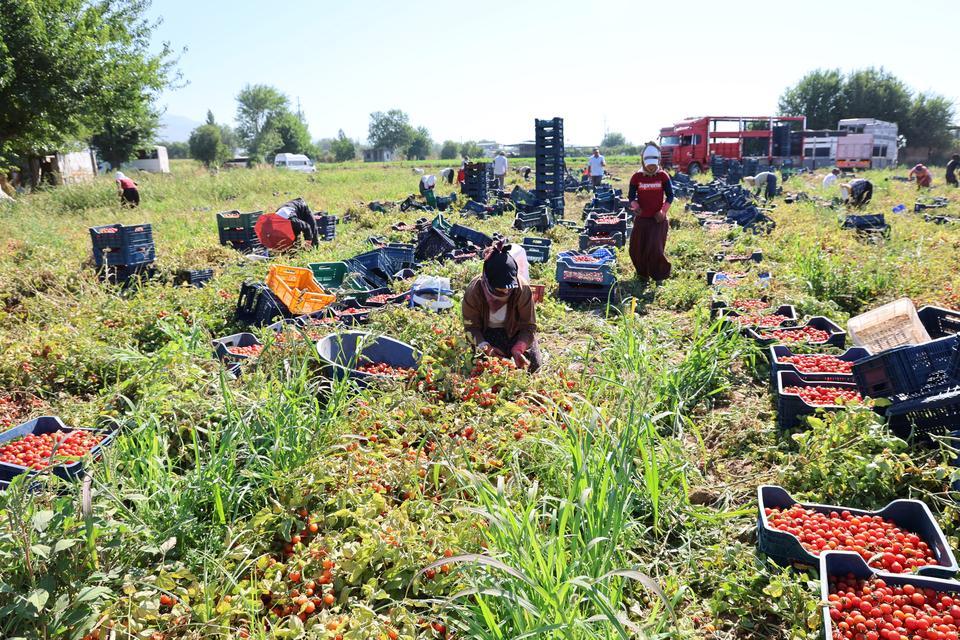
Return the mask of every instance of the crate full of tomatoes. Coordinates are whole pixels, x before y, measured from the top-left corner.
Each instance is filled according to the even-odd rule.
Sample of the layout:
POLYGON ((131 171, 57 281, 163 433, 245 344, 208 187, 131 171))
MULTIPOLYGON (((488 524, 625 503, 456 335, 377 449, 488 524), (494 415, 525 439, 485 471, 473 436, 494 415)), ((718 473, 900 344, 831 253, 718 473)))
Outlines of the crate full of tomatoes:
POLYGON ((767 354, 770 363, 771 385, 775 387, 777 375, 780 371, 790 371, 800 375, 806 380, 812 382, 854 382, 853 371, 854 364, 860 359, 870 355, 868 351, 860 347, 853 347, 838 355, 823 353, 796 353, 787 345, 774 344, 769 346, 767 354))
POLYGON ((867 403, 858 391, 855 382, 827 382, 806 380, 802 375, 789 371, 781 371, 777 374, 776 397, 778 427, 782 430, 797 428, 805 416, 813 415, 820 411, 838 411, 849 406, 867 406, 867 403))
POLYGON ((758 488, 758 549, 779 564, 818 568, 820 555, 831 550, 849 551, 859 554, 872 568, 897 573, 910 573, 945 578, 953 577, 959 568, 945 536, 927 506, 919 500, 895 500, 876 512, 838 506, 797 502, 781 486, 763 485, 758 488))
POLYGON ((26 473, 34 474, 49 471, 64 479, 76 479, 84 473, 84 462, 88 457, 99 458, 102 450, 112 441, 113 435, 106 431, 83 428, 72 428, 67 426, 56 416, 42 416, 6 430, 0 434, 0 481, 8 482, 18 475, 26 473))

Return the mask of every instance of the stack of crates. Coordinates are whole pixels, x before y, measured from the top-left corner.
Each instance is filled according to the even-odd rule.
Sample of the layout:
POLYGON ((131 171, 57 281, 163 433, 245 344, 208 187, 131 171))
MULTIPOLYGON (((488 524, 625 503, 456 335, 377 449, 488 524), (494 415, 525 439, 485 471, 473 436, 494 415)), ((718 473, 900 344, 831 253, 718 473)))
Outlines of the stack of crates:
POLYGON ((537 209, 529 212, 517 211, 514 222, 514 228, 518 230, 534 229, 540 232, 544 232, 554 226, 555 220, 551 210, 546 207, 540 207, 537 209))
POLYGON ((156 254, 151 224, 144 223, 137 225, 114 224, 88 228, 92 242, 92 250, 95 263, 98 270, 119 282, 125 282, 131 278, 145 273, 152 269, 156 254))
POLYGON ((255 226, 258 219, 262 215, 262 211, 244 213, 234 210, 217 214, 217 220, 219 239, 220 244, 224 246, 230 246, 236 250, 244 252, 252 252, 261 249, 261 244, 255 232, 255 226))
POLYGON ((338 223, 338 219, 336 215, 331 215, 324 213, 320 214, 314 214, 318 229, 319 240, 324 241, 331 241, 335 239, 336 231, 336 226, 338 223))
POLYGON ((565 172, 563 118, 556 117, 549 120, 535 120, 535 157, 536 167, 535 194, 540 202, 549 206, 555 213, 556 217, 562 217, 564 205, 564 186, 565 172))
POLYGON ((462 186, 462 193, 477 202, 486 203, 488 190, 487 163, 477 162, 466 163, 465 170, 465 180, 462 186))
POLYGON ((571 251, 558 253, 556 267, 556 277, 558 284, 558 298, 568 302, 615 302, 617 297, 616 288, 617 280, 614 272, 615 260, 613 253, 606 249, 601 248, 589 254, 571 251))

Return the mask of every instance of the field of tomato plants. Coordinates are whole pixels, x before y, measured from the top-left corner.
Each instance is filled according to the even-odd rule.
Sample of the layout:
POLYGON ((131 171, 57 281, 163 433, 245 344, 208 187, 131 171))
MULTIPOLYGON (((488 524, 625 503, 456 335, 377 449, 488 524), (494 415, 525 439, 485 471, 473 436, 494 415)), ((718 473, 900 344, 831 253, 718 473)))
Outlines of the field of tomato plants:
MULTIPOLYGON (((262 169, 209 174, 183 161, 170 176, 140 175, 141 209, 120 210, 110 179, 33 194, 0 212, 0 429, 46 415, 89 430, 73 436, 39 436, 0 447, 0 459, 40 471, 15 477, 0 493, 0 638, 219 638, 412 639, 818 638, 825 616, 835 623, 834 638, 957 638, 958 603, 939 590, 871 578, 848 567, 823 592, 815 572, 783 566, 758 550, 757 518, 797 535, 806 554, 844 548, 864 562, 896 573, 943 569, 943 555, 904 524, 860 514, 904 497, 923 501, 955 551, 960 525, 948 444, 908 442, 894 436, 868 402, 830 379, 786 392, 827 408, 787 431, 779 429, 765 341, 789 345, 784 363, 811 374, 849 373, 843 349, 822 345, 832 334, 806 321, 820 315, 844 327, 848 318, 903 296, 921 305, 960 309, 960 225, 928 223, 922 213, 890 213, 901 202, 912 212, 916 188, 875 171, 873 212, 888 214, 890 237, 870 240, 842 228, 815 176, 794 176, 783 189, 816 197, 776 202, 769 236, 703 226, 676 201, 668 246, 674 276, 659 288, 638 283, 623 251, 615 266, 624 302, 611 306, 570 306, 556 300, 555 263, 531 264, 531 278, 547 287, 537 311, 544 367, 533 377, 499 360, 475 360, 455 309, 437 314, 390 304, 374 311, 365 329, 410 343, 424 354, 418 371, 370 365, 379 382, 360 389, 322 377, 314 340, 344 327, 336 321, 280 333, 255 329, 262 345, 231 347, 249 360, 236 380, 212 354, 211 340, 245 330, 233 318, 241 283, 263 281, 271 262, 296 266, 343 259, 368 249, 371 235, 406 243, 420 211, 375 213, 366 202, 404 199, 419 180, 407 164, 322 166, 311 176, 262 169), (251 261, 217 242, 216 212, 268 210, 296 196, 341 218, 334 242, 267 262, 251 261), (152 222, 158 257, 155 277, 129 289, 101 283, 93 267, 88 226, 152 222), (90 475, 69 477, 43 472, 50 451, 81 456, 108 434, 98 458, 82 460, 90 475), (798 502, 843 506, 826 514, 798 505, 757 506, 759 485, 781 486, 798 502), (202 289, 175 284, 178 270, 211 268, 215 276, 202 289), (750 275, 738 286, 708 286, 706 272, 724 270, 750 275), (710 306, 721 298, 741 315, 739 323, 720 320, 710 306), (760 264, 717 262, 717 253, 746 256, 760 250, 760 264), (794 305, 797 329, 784 329, 780 305, 794 305), (758 340, 740 331, 755 325, 758 340)), ((450 218, 483 232, 550 237, 555 251, 577 248, 577 232, 558 226, 543 234, 513 231, 510 214, 480 221, 453 213, 450 218)), ((449 278, 457 293, 480 268, 478 260, 426 264, 420 272, 449 278)), ((567 194, 567 219, 579 221, 587 195, 567 194)), ((633 166, 609 162, 624 189, 633 166)), ((960 211, 960 193, 940 188, 934 192, 960 211)))

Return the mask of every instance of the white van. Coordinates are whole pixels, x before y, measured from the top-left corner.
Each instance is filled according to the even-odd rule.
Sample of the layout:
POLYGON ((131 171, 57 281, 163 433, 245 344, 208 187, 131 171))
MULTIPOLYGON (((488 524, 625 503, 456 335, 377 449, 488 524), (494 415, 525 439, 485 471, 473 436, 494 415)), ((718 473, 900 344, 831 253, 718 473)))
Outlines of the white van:
POLYGON ((283 168, 306 173, 312 173, 316 172, 316 168, 311 160, 306 155, 300 154, 284 153, 280 153, 276 155, 274 163, 275 168, 283 168))
POLYGON ((145 149, 137 150, 137 157, 131 164, 133 168, 143 171, 153 173, 170 173, 170 166, 166 147, 162 146, 155 146, 145 149))

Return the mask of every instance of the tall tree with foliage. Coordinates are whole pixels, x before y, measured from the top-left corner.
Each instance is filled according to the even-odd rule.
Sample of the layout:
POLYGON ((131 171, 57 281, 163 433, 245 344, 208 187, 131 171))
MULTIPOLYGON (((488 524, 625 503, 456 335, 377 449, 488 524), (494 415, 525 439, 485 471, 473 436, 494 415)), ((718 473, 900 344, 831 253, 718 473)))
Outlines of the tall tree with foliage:
POLYGON ((158 48, 151 46, 150 35, 157 23, 145 17, 150 4, 147 0, 115 0, 108 2, 89 2, 85 0, 0 0, 0 155, 28 158, 63 148, 101 133, 100 144, 120 156, 133 141, 152 136, 153 120, 149 106, 158 92, 176 80, 171 48, 165 43, 158 48))
POLYGON ((339 130, 337 138, 330 144, 330 150, 336 162, 344 162, 354 160, 356 156, 356 148, 354 142, 347 137, 342 129, 339 130))
POLYGON ((245 86, 236 97, 237 105, 236 120, 238 124, 237 131, 240 140, 251 154, 266 151, 279 136, 269 136, 269 140, 264 139, 264 131, 269 121, 284 112, 288 111, 289 102, 286 96, 273 87, 266 85, 258 84, 245 86))
POLYGON ((483 149, 474 141, 466 141, 461 146, 460 151, 461 155, 474 159, 481 158, 483 155, 483 149))
POLYGON ((433 144, 428 130, 424 127, 419 127, 414 130, 409 144, 406 151, 406 157, 409 159, 424 160, 428 157, 432 150, 433 144))
POLYGON ((189 144, 188 142, 183 142, 179 141, 175 142, 163 141, 159 141, 158 145, 166 147, 169 160, 170 159, 187 159, 191 158, 189 144))
POLYGON ((457 158, 459 153, 459 145, 455 142, 451 140, 447 140, 443 142, 440 152, 440 159, 449 160, 457 158))
POLYGON ((218 167, 230 157, 232 152, 223 142, 221 128, 214 123, 202 125, 193 130, 189 139, 189 146, 190 154, 193 158, 202 162, 207 168, 218 167))
POLYGON ((945 97, 920 93, 915 97, 911 106, 907 125, 900 130, 906 139, 906 144, 912 148, 926 150, 928 161, 943 160, 954 144, 954 140, 949 128, 952 124, 955 112, 953 103, 945 97))
POLYGON ((805 115, 807 119, 807 127, 811 129, 834 129, 846 111, 843 93, 845 81, 839 69, 825 70, 818 69, 806 75, 793 87, 787 89, 779 99, 779 115, 805 115))
POLYGON ((373 148, 380 149, 393 149, 403 152, 408 148, 413 140, 415 131, 410 124, 408 115, 399 109, 393 109, 386 112, 375 112, 370 114, 370 121, 368 131, 368 141, 373 148))
POLYGON ((295 153, 315 156, 316 154, 307 125, 296 115, 288 111, 282 111, 272 115, 267 122, 266 129, 275 131, 280 138, 280 146, 272 150, 267 156, 274 155, 278 153, 295 153))
POLYGON ((882 69, 868 68, 850 73, 846 78, 842 91, 843 107, 847 117, 869 117, 897 123, 902 127, 909 128, 909 118, 912 99, 910 91, 904 83, 892 74, 882 69))
POLYGON ((607 132, 603 138, 601 146, 606 148, 621 147, 626 145, 627 143, 625 136, 621 133, 617 132, 607 132))

